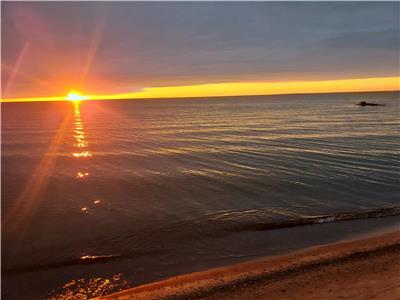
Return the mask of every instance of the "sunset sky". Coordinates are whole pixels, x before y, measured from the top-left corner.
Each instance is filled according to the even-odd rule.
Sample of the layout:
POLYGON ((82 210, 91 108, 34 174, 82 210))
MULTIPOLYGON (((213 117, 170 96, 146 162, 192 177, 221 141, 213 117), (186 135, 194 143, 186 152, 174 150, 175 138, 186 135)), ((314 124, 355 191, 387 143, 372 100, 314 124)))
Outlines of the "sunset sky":
POLYGON ((377 90, 399 90, 399 2, 337 2, 333 3, 311 2, 295 3, 279 2, 207 2, 152 2, 2 2, 2 99, 21 98, 32 100, 62 100, 71 90, 75 90, 94 99, 211 96, 238 95, 377 90))

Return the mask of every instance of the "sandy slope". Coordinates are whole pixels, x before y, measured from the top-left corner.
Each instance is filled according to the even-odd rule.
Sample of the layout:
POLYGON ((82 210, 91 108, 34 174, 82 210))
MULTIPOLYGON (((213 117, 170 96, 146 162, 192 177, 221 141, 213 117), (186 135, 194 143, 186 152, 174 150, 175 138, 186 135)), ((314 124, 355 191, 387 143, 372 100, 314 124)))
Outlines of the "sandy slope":
POLYGON ((400 231, 360 240, 350 241, 312 248, 282 256, 269 257, 222 268, 179 276, 162 281, 144 285, 101 298, 104 299, 251 299, 400 299, 400 231))

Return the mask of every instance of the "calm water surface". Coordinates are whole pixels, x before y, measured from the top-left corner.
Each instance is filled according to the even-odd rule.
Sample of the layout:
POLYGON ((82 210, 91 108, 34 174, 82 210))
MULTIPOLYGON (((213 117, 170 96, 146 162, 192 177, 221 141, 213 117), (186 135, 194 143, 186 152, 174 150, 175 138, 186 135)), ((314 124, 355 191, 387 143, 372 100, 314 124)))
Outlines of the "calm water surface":
MULTIPOLYGON (((108 277, 121 273, 131 286, 172 275, 251 257, 282 251, 290 244, 303 245, 301 235, 314 236, 329 232, 328 224, 282 230, 249 232, 252 225, 279 222, 317 215, 390 207, 399 203, 399 93, 355 93, 304 95, 239 97, 212 99, 115 101, 88 101, 75 105, 71 103, 19 103, 2 105, 2 238, 3 297, 11 299, 43 299, 72 279, 108 277), (361 107, 354 104, 363 100, 386 103, 379 107, 361 107), (292 238, 295 231, 299 238, 292 238)), ((365 221, 359 221, 353 228, 376 228, 365 221)), ((380 226, 398 222, 392 218, 380 219, 380 226)), ((347 230, 336 227, 331 236, 347 230)))

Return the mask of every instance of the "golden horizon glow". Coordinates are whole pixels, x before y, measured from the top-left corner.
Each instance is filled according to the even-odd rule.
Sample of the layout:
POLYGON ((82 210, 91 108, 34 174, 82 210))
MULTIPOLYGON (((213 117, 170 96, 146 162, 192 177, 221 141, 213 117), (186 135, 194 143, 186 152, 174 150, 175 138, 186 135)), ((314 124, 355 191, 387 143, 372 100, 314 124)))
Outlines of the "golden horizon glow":
POLYGON ((87 96, 82 95, 80 92, 72 90, 72 91, 69 92, 65 99, 71 101, 80 101, 89 99, 89 97, 87 96))
POLYGON ((384 91, 396 91, 400 90, 400 77, 379 77, 377 78, 345 79, 333 80, 309 81, 269 82, 240 82, 214 83, 180 86, 151 87, 145 88, 141 91, 137 92, 117 94, 93 95, 83 95, 79 92, 75 91, 70 91, 66 97, 59 97, 55 96, 51 97, 13 98, 6 99, 2 99, 1 102, 23 102, 46 101, 63 101, 68 100, 78 102, 84 100, 140 99, 163 98, 182 98, 205 97, 237 96, 254 95, 300 94, 313 93, 363 92, 384 91))

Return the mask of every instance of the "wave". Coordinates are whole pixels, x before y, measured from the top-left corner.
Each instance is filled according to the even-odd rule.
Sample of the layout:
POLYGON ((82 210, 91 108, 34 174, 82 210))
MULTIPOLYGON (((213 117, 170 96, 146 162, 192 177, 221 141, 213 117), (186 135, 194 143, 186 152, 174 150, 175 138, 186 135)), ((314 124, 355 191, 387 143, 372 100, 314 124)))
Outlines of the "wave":
MULTIPOLYGON (((259 213, 263 210, 250 210, 230 212, 208 215, 196 220, 177 222, 161 229, 158 233, 168 237, 175 244, 187 239, 198 239, 200 233, 203 238, 208 238, 225 235, 230 232, 234 233, 249 231, 275 230, 293 227, 316 225, 331 223, 364 219, 388 217, 400 215, 400 206, 389 206, 389 207, 328 214, 313 216, 307 216, 279 221, 274 221, 258 222, 250 216, 259 213)), ((90 255, 86 255, 51 263, 37 265, 2 268, 2 274, 11 274, 38 271, 50 269, 59 268, 75 265, 83 265, 105 263, 111 261, 128 259, 133 257, 163 254, 163 249, 152 249, 143 250, 131 249, 127 252, 118 254, 90 255)), ((140 240, 142 238, 136 235, 123 237, 124 244, 129 244, 128 240, 133 238, 140 240)))
POLYGON ((74 258, 67 260, 51 263, 39 265, 27 266, 16 267, 10 268, 6 268, 2 270, 2 273, 9 274, 20 273, 34 271, 38 271, 42 270, 58 268, 66 266, 77 265, 91 264, 98 263, 103 263, 113 259, 119 258, 121 255, 85 255, 80 257, 74 258))
POLYGON ((295 219, 282 221, 278 222, 265 222, 249 224, 246 224, 242 226, 230 229, 233 231, 263 230, 268 230, 302 226, 329 223, 362 219, 377 218, 393 216, 397 216, 400 215, 400 206, 393 206, 387 207, 374 209, 362 210, 350 212, 335 213, 323 215, 313 216, 307 216, 295 219))

